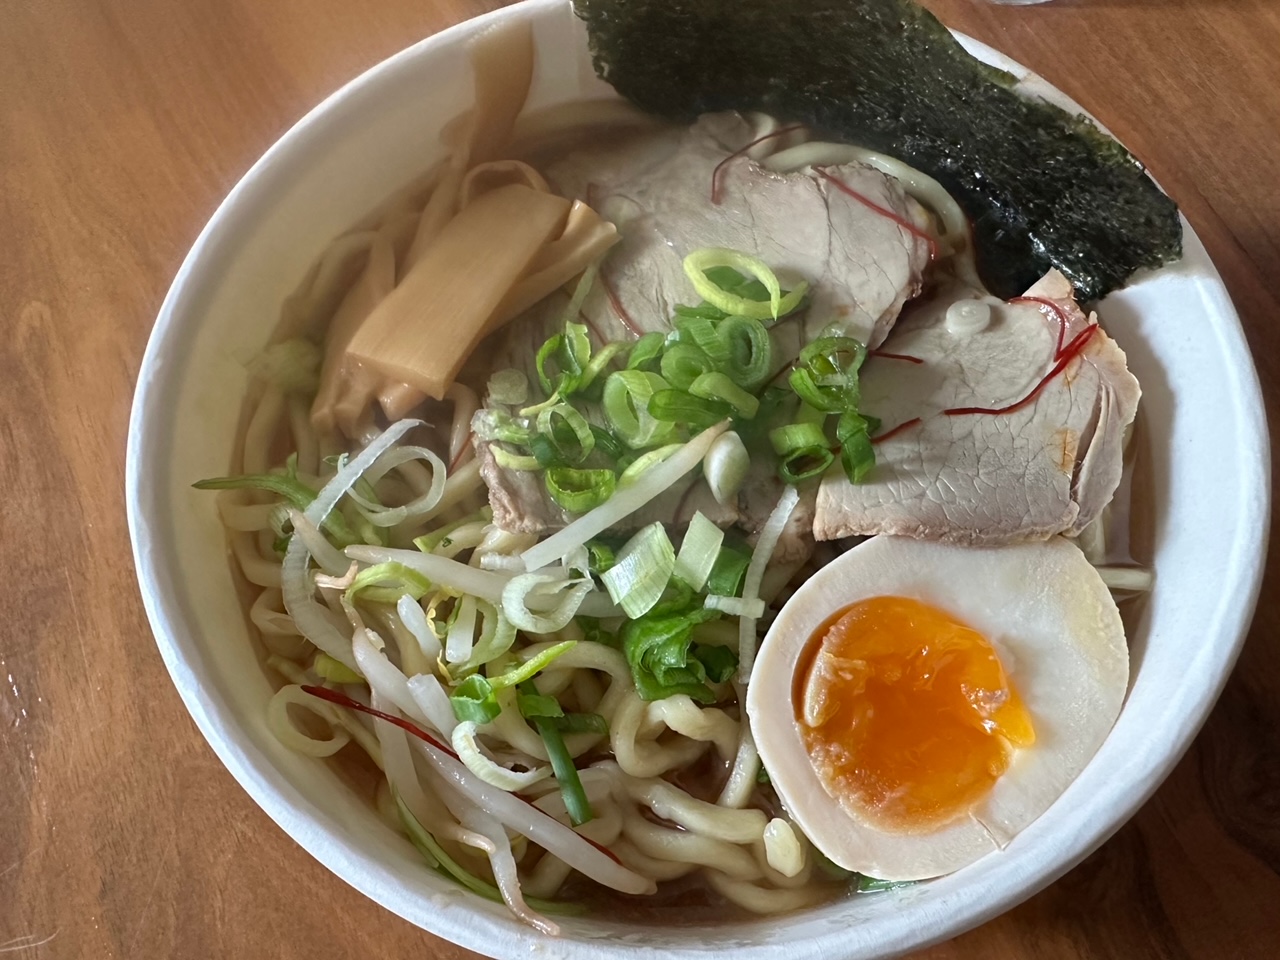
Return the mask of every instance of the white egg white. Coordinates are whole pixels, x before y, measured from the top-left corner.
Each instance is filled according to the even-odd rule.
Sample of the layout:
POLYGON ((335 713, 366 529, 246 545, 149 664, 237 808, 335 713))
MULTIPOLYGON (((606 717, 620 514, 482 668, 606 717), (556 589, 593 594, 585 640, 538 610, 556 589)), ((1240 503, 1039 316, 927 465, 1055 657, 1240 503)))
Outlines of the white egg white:
POLYGON ((1061 538, 1035 543, 979 548, 881 536, 858 545, 811 577, 785 605, 760 647, 747 694, 747 712, 760 755, 780 798, 797 824, 827 857, 846 869, 889 880, 918 880, 950 873, 1001 847, 1048 809, 1087 764, 1107 736, 1121 708, 1128 685, 1128 653, 1119 612, 1102 579, 1074 544, 1061 538), (993 644, 1013 685, 1030 714, 1037 739, 1032 746, 1015 751, 1007 770, 971 812, 942 826, 920 832, 888 831, 872 824, 855 798, 831 796, 809 759, 800 728, 792 683, 800 656, 819 627, 836 612, 856 602, 879 596, 902 596, 933 605, 980 632, 993 644))

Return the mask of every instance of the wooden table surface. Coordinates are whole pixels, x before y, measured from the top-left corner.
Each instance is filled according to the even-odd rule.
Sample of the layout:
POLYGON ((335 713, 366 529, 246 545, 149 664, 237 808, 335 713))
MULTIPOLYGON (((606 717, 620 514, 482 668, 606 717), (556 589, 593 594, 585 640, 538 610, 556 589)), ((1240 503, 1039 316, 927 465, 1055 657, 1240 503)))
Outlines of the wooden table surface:
MULTIPOLYGON (((346 887, 276 829, 223 770, 188 718, 154 647, 135 586, 123 507, 123 463, 130 398, 145 343, 167 286, 202 225, 245 169, 306 110, 351 77, 412 42, 491 6, 494 0, 10 0, 0 6, 0 564, 0 953, 22 958, 293 958, 470 956, 411 927, 346 887)), ((964 0, 932 0, 943 19, 1032 66, 1092 110, 1147 163, 1196 227, 1228 282, 1259 364, 1272 424, 1280 421, 1280 3, 1270 0, 1065 0, 1040 7, 1002 7, 964 0)), ((1153 800, 1105 847, 1051 888, 989 925, 918 955, 929 960, 1164 958, 1272 960, 1280 951, 1280 568, 1271 563, 1250 641, 1221 701, 1194 746, 1153 800)))

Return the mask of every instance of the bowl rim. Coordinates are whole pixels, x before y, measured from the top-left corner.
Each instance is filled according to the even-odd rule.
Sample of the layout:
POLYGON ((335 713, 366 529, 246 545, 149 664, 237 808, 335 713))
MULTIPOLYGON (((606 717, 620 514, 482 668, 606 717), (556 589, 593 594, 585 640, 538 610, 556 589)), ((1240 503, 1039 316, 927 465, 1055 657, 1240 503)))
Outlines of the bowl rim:
MULTIPOLYGON (((165 358, 171 343, 180 338, 191 302, 198 301, 201 268, 232 243, 238 212, 282 158, 300 147, 339 106, 355 99, 402 66, 452 45, 494 23, 568 5, 565 0, 524 0, 448 27, 407 47, 351 79, 299 119, 246 172, 215 210, 183 261, 162 304, 141 363, 129 421, 125 475, 126 512, 140 592, 159 652, 189 714, 220 761, 259 807, 296 842, 344 882, 418 926, 469 949, 510 957, 527 952, 527 930, 514 919, 490 920, 468 910, 478 922, 468 925, 444 918, 433 928, 392 905, 383 863, 327 823, 318 823, 298 791, 278 785, 266 773, 273 766, 268 758, 236 745, 228 732, 239 726, 229 706, 203 689, 177 638, 182 635, 185 611, 162 551, 153 550, 162 521, 153 516, 149 466, 166 456, 158 441, 174 412, 164 398, 177 388, 165 358)), ((1099 818, 1079 847, 1058 852, 1033 868, 1025 885, 998 890, 996 897, 971 897, 954 904, 947 917, 916 926, 890 947, 894 953, 927 947, 997 916, 1059 878, 1097 848, 1137 812, 1187 751, 1226 683, 1246 637, 1262 583, 1270 517, 1270 446, 1260 385, 1239 317, 1215 268, 1206 293, 1226 319, 1217 332, 1225 358, 1236 374, 1233 386, 1243 442, 1250 442, 1249 475, 1240 487, 1251 491, 1250 505, 1260 520, 1236 544, 1233 588, 1236 604, 1215 622, 1215 678, 1199 690, 1184 723, 1170 739, 1172 748, 1146 769, 1126 802, 1099 818)), ((559 952, 577 957, 678 955, 630 941, 558 940, 559 952)), ((1053 91, 1056 99, 1088 113, 1033 72, 990 47, 957 33, 964 46, 983 59, 1018 68, 1019 75, 1053 91)), ((794 946, 796 958, 841 956, 840 934, 833 932, 794 946)), ((734 945, 748 956, 763 957, 777 949, 776 945, 734 945)), ((1198 245, 1196 233, 1183 219, 1185 238, 1198 245)))

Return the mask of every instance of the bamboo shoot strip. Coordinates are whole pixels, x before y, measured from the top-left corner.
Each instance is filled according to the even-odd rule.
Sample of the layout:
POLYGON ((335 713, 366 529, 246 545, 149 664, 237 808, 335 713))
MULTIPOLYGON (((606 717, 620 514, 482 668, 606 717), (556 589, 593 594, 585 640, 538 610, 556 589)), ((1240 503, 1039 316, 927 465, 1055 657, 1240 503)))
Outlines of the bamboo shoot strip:
POLYGON ((377 306, 353 336, 347 352, 349 357, 372 367, 389 377, 409 384, 440 400, 483 333, 493 312, 545 244, 562 231, 569 209, 568 200, 515 183, 481 195, 449 221, 401 283, 377 306))

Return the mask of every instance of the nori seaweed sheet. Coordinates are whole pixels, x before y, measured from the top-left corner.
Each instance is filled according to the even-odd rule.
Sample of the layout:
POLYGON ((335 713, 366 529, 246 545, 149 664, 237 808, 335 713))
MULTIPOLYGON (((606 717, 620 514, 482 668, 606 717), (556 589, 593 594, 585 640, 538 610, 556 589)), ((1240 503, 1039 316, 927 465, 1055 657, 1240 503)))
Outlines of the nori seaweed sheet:
POLYGON ((1006 298, 1022 292, 1051 266, 1064 272, 1082 300, 1093 300, 1122 285, 1137 268, 1160 266, 1181 256, 1181 227, 1175 203, 1159 190, 1127 151, 1088 120, 1012 90, 1013 78, 972 58, 932 14, 909 0, 575 0, 576 12, 587 24, 596 71, 623 95, 646 110, 678 120, 725 109, 766 110, 786 120, 802 121, 839 139, 892 154, 935 177, 955 196, 973 222, 981 272, 992 291, 1006 298))

